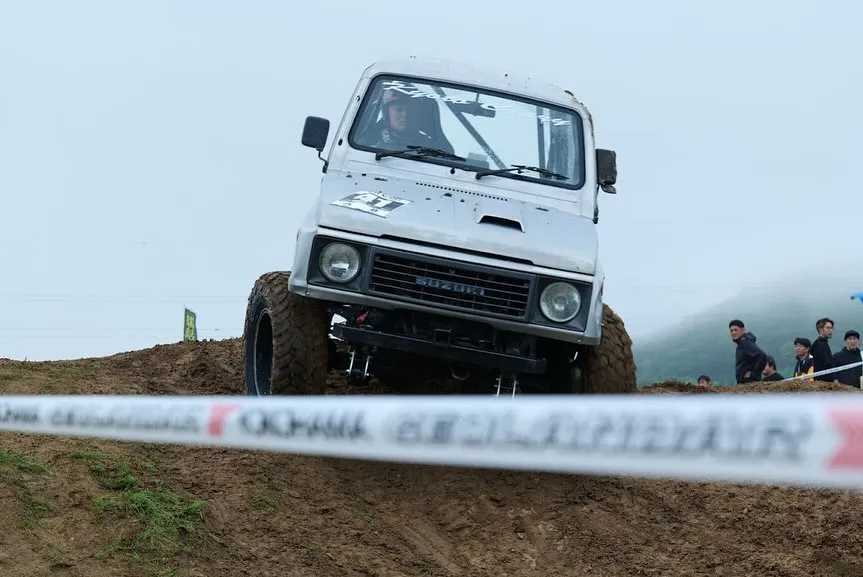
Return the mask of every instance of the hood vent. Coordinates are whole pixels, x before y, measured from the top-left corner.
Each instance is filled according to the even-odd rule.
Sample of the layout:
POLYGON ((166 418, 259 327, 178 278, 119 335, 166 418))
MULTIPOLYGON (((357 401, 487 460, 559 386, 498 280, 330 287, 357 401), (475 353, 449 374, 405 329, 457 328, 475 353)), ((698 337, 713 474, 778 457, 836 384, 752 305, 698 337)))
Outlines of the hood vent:
POLYGON ((519 221, 492 215, 483 215, 479 222, 482 224, 490 224, 500 226, 517 230, 521 232, 524 232, 522 225, 519 221))

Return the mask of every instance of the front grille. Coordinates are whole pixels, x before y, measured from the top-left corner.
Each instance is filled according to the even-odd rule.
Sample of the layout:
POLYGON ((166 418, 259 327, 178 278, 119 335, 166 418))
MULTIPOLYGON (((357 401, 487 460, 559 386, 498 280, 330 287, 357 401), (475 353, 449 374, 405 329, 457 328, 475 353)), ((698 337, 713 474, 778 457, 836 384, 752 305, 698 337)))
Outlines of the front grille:
POLYGON ((525 316, 528 304, 531 286, 530 278, 504 274, 479 266, 469 267, 447 263, 439 264, 409 256, 378 252, 374 255, 369 292, 396 297, 429 304, 447 305, 461 309, 513 318, 521 318, 525 316))

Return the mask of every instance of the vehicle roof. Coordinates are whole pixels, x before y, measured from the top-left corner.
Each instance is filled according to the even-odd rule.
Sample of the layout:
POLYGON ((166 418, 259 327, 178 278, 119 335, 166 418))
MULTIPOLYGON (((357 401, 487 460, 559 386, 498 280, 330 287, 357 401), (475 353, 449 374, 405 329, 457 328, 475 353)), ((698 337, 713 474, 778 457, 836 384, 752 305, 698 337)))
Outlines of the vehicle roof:
POLYGON ((516 72, 484 66, 481 67, 464 62, 434 57, 414 56, 391 56, 375 61, 364 70, 364 77, 372 77, 382 73, 412 75, 438 80, 456 82, 483 88, 494 89, 547 101, 556 104, 580 110, 589 117, 589 113, 584 105, 570 92, 556 85, 516 72))

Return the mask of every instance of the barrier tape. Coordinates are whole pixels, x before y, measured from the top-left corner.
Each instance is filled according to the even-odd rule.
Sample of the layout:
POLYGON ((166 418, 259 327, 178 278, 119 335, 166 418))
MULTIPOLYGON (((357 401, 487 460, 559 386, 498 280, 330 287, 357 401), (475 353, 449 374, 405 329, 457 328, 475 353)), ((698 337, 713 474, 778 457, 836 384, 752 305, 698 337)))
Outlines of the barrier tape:
POLYGON ((863 488, 863 397, 858 393, 774 394, 768 401, 751 395, 665 396, 523 396, 512 400, 482 396, 370 396, 270 397, 220 396, 0 396, 0 430, 127 441, 223 447, 394 462, 553 472, 671 478, 680 480, 723 481, 842 488, 863 488))
POLYGON ((847 369, 863 366, 863 361, 826 369, 809 374, 799 375, 801 376, 787 378, 777 382, 788 382, 797 380, 812 379, 816 377, 843 371, 847 369))

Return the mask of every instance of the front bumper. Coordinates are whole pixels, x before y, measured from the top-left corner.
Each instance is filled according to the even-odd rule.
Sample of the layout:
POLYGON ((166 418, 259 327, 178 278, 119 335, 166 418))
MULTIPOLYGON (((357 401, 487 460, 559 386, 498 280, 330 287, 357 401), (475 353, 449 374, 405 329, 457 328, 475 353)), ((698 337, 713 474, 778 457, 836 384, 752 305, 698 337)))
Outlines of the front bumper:
POLYGON ((446 361, 480 366, 491 369, 510 370, 521 373, 532 374, 543 374, 546 369, 546 360, 526 357, 450 343, 447 331, 437 331, 434 340, 387 333, 372 329, 352 327, 336 323, 333 328, 334 336, 347 341, 430 357, 446 361))
MULTIPOLYGON (((400 309, 451 317, 485 324, 500 330, 581 345, 592 346, 599 343, 601 330, 601 301, 593 279, 589 277, 577 278, 539 267, 508 262, 503 268, 501 262, 478 256, 472 257, 456 251, 415 245, 400 241, 375 239, 341 231, 328 230, 324 235, 319 234, 317 228, 302 229, 298 237, 292 273, 289 280, 289 291, 306 297, 336 303, 389 310, 400 309), (527 292, 522 291, 521 306, 517 314, 503 314, 511 311, 478 310, 467 306, 456 306, 427 298, 413 298, 408 294, 417 290, 386 291, 375 272, 375 267, 385 259, 393 257, 410 261, 419 268, 415 277, 434 277, 446 279, 447 269, 456 269, 455 273, 466 273, 475 277, 483 275, 502 275, 527 281, 529 285, 527 292), (562 325, 546 320, 539 310, 538 296, 542 288, 554 280, 565 280, 574 283, 582 293, 583 307, 575 319, 562 325), (319 271, 317 262, 321 249, 330 241, 346 242, 359 250, 364 266, 358 277, 345 285, 328 282, 319 271)), ((451 291, 448 296, 455 298, 467 295, 454 295, 451 291)))

